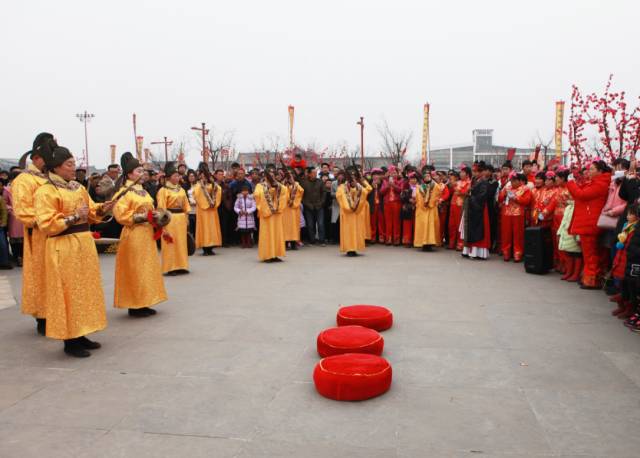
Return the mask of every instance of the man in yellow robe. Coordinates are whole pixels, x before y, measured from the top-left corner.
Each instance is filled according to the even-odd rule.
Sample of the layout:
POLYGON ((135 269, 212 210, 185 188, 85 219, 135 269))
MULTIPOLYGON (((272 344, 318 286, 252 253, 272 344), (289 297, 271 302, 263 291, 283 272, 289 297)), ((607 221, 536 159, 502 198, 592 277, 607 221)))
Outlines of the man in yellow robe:
POLYGON ((365 250, 365 245, 366 229, 362 226, 366 223, 362 214, 366 208, 364 204, 366 202, 367 196, 372 189, 368 182, 360 177, 356 169, 354 167, 347 169, 347 178, 346 182, 338 187, 336 194, 336 199, 340 207, 340 251, 351 257, 357 256, 357 252, 365 250))
POLYGON ((433 181, 429 171, 427 171, 424 177, 424 182, 418 185, 415 190, 415 200, 416 204, 414 232, 414 247, 423 249, 423 251, 432 251, 434 245, 439 245, 440 224, 439 222, 438 203, 442 190, 442 186, 433 181))
POLYGON ((300 184, 294 180, 290 172, 285 180, 288 193, 287 205, 283 211, 283 220, 284 238, 286 243, 290 249, 294 250, 298 249, 297 245, 300 240, 301 220, 301 211, 300 207, 304 193, 304 190, 300 184))
POLYGON ((166 183, 164 187, 159 190, 156 198, 158 209, 165 209, 172 213, 171 220, 165 229, 170 239, 163 236, 161 240, 162 266, 162 272, 172 276, 189 273, 187 232, 188 228, 188 214, 191 208, 185 191, 180 185, 181 176, 177 170, 175 163, 166 163, 165 168, 166 183))
POLYGON ((128 309, 128 315, 137 318, 146 318, 156 314, 156 310, 152 307, 168 299, 165 288, 155 239, 154 228, 149 220, 156 213, 153 198, 141 185, 144 170, 139 161, 129 152, 125 152, 121 157, 123 187, 117 191, 113 199, 117 201, 113 209, 113 214, 118 223, 123 226, 115 262, 114 307, 121 309, 128 309))
POLYGON ((201 162, 198 168, 198 181, 194 187, 194 196, 196 203, 196 237, 195 235, 196 248, 202 248, 204 256, 215 255, 213 248, 222 245, 222 239, 218 209, 222 200, 222 188, 213 181, 207 163, 201 162))
POLYGON ((23 314, 32 315, 37 321, 37 331, 41 336, 46 334, 46 321, 44 304, 45 292, 44 255, 46 239, 45 233, 41 231, 36 222, 35 195, 38 189, 47 182, 47 176, 43 172, 45 166, 44 155, 53 150, 57 145, 52 134, 46 133, 40 133, 34 141, 32 150, 24 154, 20 161, 22 168, 25 168, 27 156, 29 156, 32 162, 23 172, 18 175, 12 183, 13 205, 15 216, 24 226, 21 309, 23 314))
POLYGON ((100 348, 100 343, 88 340, 87 335, 105 328, 107 323, 99 260, 94 240, 89 230, 89 223, 99 223, 103 215, 111 210, 113 203, 95 204, 91 199, 86 189, 81 184, 74 181, 76 165, 73 156, 67 148, 57 147, 45 155, 46 166, 49 171, 47 183, 39 188, 35 196, 36 220, 38 226, 47 236, 44 253, 46 292, 44 304, 47 318, 46 337, 64 340, 64 352, 73 357, 88 357, 91 350, 100 348))
POLYGON ((265 178, 261 183, 257 184, 254 193, 255 199, 260 221, 258 250, 259 260, 270 263, 283 261, 279 258, 285 255, 285 243, 282 216, 284 210, 287 205, 288 195, 288 190, 285 186, 277 182, 274 176, 274 172, 272 168, 265 169, 265 178))

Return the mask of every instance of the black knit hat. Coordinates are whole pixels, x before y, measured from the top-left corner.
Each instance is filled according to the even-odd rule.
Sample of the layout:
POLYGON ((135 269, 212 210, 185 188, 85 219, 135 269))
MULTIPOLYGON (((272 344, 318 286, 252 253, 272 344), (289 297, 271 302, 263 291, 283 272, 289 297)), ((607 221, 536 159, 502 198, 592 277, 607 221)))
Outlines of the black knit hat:
POLYGON ((140 162, 133 156, 131 152, 126 152, 121 156, 120 163, 123 173, 125 176, 130 173, 137 168, 141 166, 140 162))
POLYGON ((73 158, 73 156, 69 150, 64 147, 58 146, 50 152, 47 148, 39 151, 42 156, 45 162, 45 165, 48 170, 51 171, 57 167, 61 166, 66 160, 73 158))

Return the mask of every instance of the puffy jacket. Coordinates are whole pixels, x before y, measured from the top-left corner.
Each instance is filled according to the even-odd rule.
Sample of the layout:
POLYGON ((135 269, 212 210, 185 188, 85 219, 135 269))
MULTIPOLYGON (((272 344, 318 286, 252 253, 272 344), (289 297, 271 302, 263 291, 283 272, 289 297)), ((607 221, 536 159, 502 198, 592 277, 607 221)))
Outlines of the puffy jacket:
POLYGON ((579 185, 574 181, 567 182, 567 188, 575 201, 575 206, 573 216, 569 230, 569 233, 573 235, 596 235, 601 231, 597 226, 598 219, 606 202, 609 190, 609 186, 611 181, 611 174, 607 172, 599 175, 588 181, 583 184, 579 185))
POLYGON ((613 179, 610 184, 608 194, 607 200, 603 209, 603 213, 606 212, 611 212, 613 217, 618 217, 623 214, 627 206, 627 202, 619 196, 619 192, 621 185, 622 179, 613 179))

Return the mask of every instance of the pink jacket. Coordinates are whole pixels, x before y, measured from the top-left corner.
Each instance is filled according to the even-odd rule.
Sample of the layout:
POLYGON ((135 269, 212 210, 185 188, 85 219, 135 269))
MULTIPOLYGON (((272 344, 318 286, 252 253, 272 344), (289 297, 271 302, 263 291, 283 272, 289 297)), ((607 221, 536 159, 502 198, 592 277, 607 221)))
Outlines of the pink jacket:
POLYGON ((618 217, 623 213, 627 205, 626 201, 619 197, 619 191, 621 182, 617 182, 616 178, 612 180, 609 186, 607 199, 604 207, 602 213, 610 212, 610 216, 618 217))

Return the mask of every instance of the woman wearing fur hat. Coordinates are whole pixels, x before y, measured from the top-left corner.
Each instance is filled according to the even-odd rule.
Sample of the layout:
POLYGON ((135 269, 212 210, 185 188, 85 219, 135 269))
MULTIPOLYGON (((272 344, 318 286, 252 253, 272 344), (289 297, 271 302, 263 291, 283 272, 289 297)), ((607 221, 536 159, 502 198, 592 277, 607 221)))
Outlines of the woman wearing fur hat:
POLYGON ((222 245, 222 237, 218 209, 222 201, 222 189, 213 179, 206 163, 201 162, 198 168, 198 182, 194 184, 193 191, 194 198, 196 202, 196 233, 195 238, 196 244, 196 248, 202 248, 204 256, 215 255, 213 248, 222 245))
POLYGON ((181 176, 174 163, 167 163, 164 170, 166 179, 164 187, 159 190, 157 196, 157 209, 165 209, 171 213, 171 219, 166 229, 171 238, 163 237, 161 242, 162 254, 162 272, 172 276, 188 273, 188 242, 187 238, 188 226, 188 214, 191 208, 185 191, 180 184, 181 176))
POLYGON ((100 344, 89 340, 86 335, 104 329, 107 324, 99 261, 94 240, 89 230, 89 224, 100 222, 103 216, 112 209, 113 203, 96 204, 91 199, 85 187, 73 180, 75 176, 75 159, 67 148, 57 147, 43 155, 48 174, 46 183, 38 188, 35 195, 36 225, 47 236, 44 253, 46 293, 44 300, 45 314, 47 318, 46 336, 64 341, 64 352, 75 357, 90 357, 89 350, 100 348, 100 344))
POLYGON ((150 307, 167 300, 154 234, 154 201, 148 192, 143 189, 141 182, 144 170, 139 161, 129 152, 123 154, 121 161, 123 176, 119 178, 121 185, 113 200, 118 199, 113 210, 114 217, 123 227, 120 238, 116 259, 114 301, 114 307, 128 309, 129 316, 142 317, 153 315, 157 312, 150 307))

